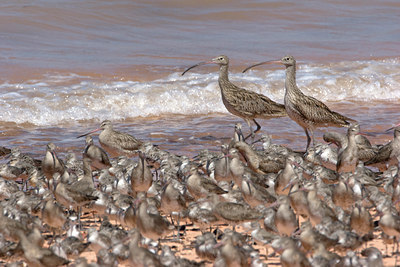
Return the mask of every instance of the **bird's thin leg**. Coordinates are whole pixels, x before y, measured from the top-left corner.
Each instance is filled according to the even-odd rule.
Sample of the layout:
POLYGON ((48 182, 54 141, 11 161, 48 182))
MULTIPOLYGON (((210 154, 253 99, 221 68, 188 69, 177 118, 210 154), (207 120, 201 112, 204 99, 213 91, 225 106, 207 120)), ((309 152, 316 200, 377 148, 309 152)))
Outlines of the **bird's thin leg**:
MULTIPOLYGON (((397 266, 398 256, 399 246, 397 238, 395 238, 395 242, 397 246, 395 260, 395 265, 393 266, 397 266)), ((392 254, 393 256, 393 253, 392 254)))
POLYGON ((307 139, 307 143, 306 152, 308 150, 310 143, 311 139, 307 130, 307 128, 304 128, 305 133, 306 133, 307 139))
POLYGON ((82 214, 81 215, 82 211, 81 206, 79 206, 78 209, 78 215, 79 229, 82 230, 81 216, 82 214))
POLYGON ((48 241, 48 245, 52 244, 52 243, 55 239, 55 230, 54 229, 50 229, 52 230, 52 238, 48 241))
POLYGON ((250 134, 246 137, 243 139, 245 140, 249 138, 250 137, 254 138, 254 135, 256 134, 254 134, 250 120, 247 119, 245 120, 248 125, 250 129, 250 134))
POLYGON ((187 223, 185 220, 185 226, 183 235, 186 236, 187 223))
POLYGON ((229 160, 227 156, 226 155, 224 159, 225 163, 225 168, 226 166, 225 171, 224 177, 228 177, 230 175, 229 164, 229 160))
POLYGON ((26 180, 23 180, 23 192, 26 192, 28 189, 28 184, 27 186, 28 182, 28 179, 24 179, 26 180))
MULTIPOLYGON (((172 212, 171 211, 170 216, 171 222, 174 227, 175 225, 173 218, 172 212)), ((173 236, 175 236, 175 228, 173 231, 173 236)))
POLYGON ((177 234, 176 238, 177 236, 177 241, 181 240, 180 239, 180 212, 178 213, 177 226, 177 234))
POLYGON ((256 125, 257 127, 255 131, 254 132, 254 133, 258 132, 261 128, 261 127, 258 122, 254 119, 253 120, 253 121, 256 125))

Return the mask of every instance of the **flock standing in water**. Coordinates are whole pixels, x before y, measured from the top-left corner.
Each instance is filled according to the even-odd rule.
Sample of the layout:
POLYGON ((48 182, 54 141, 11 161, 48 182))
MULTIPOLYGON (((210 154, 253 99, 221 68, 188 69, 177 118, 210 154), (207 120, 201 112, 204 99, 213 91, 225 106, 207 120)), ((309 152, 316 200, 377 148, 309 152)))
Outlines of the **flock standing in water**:
MULTIPOLYGON (((232 141, 221 146, 221 152, 200 151, 193 159, 166 151, 148 142, 139 140, 127 133, 114 130, 109 120, 102 122, 99 129, 80 136, 86 136, 86 146, 79 161, 73 152, 63 159, 58 157, 54 143, 49 143, 43 160, 34 159, 17 148, 0 150, 8 161, 0 167, 0 260, 4 263, 17 265, 25 262, 30 266, 57 266, 69 264, 77 266, 201 266, 212 263, 216 266, 265 266, 264 260, 279 255, 282 266, 382 266, 383 254, 389 253, 370 246, 368 242, 378 238, 389 244, 396 243, 400 234, 398 166, 400 127, 394 128, 394 140, 385 145, 372 145, 366 138, 359 135, 359 125, 352 120, 333 111, 317 99, 304 95, 297 86, 295 80, 296 61, 289 55, 278 62, 286 66, 285 101, 284 106, 274 102, 267 97, 235 86, 228 79, 229 58, 221 55, 209 62, 202 62, 189 68, 185 72, 197 66, 209 63, 218 64, 220 68, 219 83, 223 102, 229 112, 244 119, 250 128, 251 138, 261 128, 255 119, 289 116, 303 128, 307 136, 307 149, 305 153, 296 152, 284 146, 273 144, 268 136, 261 136, 262 148, 248 143, 241 133, 241 126, 236 124, 232 141), (346 136, 336 133, 325 133, 324 139, 338 147, 315 143, 313 132, 315 128, 325 126, 349 126, 346 136), (176 255, 166 243, 172 241, 178 242, 187 241, 184 248, 195 252, 200 261, 193 261, 176 255), (87 263, 82 253, 94 250, 98 263, 87 263), (100 130, 100 147, 95 145, 90 134, 100 130), (202 230, 194 240, 187 240, 187 231, 202 230), (235 226, 245 224, 245 232, 237 232, 235 226), (251 122, 256 123, 257 129, 252 131, 251 122)), ((263 62, 250 67, 272 62, 263 62)))

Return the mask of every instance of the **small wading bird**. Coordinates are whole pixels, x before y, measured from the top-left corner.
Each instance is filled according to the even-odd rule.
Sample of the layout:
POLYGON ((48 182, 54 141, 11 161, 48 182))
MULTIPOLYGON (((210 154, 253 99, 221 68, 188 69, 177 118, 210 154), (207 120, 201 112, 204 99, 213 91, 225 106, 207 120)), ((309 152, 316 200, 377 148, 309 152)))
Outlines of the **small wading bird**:
POLYGON ((101 145, 108 154, 112 157, 123 155, 131 156, 133 154, 137 153, 137 151, 141 146, 144 143, 131 135, 126 133, 114 130, 111 121, 106 120, 101 123, 100 128, 94 130, 85 134, 78 136, 77 138, 83 137, 95 132, 102 130, 99 136, 99 141, 101 145))
POLYGON ((229 112, 245 120, 249 127, 251 132, 245 139, 251 136, 254 137, 254 134, 262 128, 255 119, 257 118, 266 119, 288 116, 287 115, 284 105, 275 102, 264 95, 241 88, 230 82, 228 75, 229 63, 229 59, 227 56, 221 55, 209 61, 198 63, 186 69, 182 74, 183 75, 190 70, 198 66, 209 64, 215 64, 219 65, 219 77, 218 81, 221 92, 222 100, 225 106, 229 112), (251 124, 251 120, 255 123, 257 128, 254 133, 251 124))
POLYGON ((293 56, 285 56, 280 60, 266 61, 248 67, 242 72, 245 72, 251 68, 265 64, 271 64, 276 63, 285 65, 286 69, 285 89, 284 104, 289 117, 303 128, 307 137, 307 150, 309 147, 311 138, 314 146, 314 129, 320 127, 326 127, 330 126, 341 127, 348 127, 350 123, 355 121, 336 112, 332 111, 323 103, 313 97, 305 95, 297 86, 296 81, 296 61, 293 56), (312 134, 310 139, 309 131, 312 134))

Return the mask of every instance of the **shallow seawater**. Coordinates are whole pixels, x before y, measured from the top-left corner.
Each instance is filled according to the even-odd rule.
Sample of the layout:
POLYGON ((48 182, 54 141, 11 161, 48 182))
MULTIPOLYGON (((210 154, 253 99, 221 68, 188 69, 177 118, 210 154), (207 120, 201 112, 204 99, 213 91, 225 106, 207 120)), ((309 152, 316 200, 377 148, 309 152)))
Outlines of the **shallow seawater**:
MULTIPOLYGON (((199 67, 182 76, 183 70, 200 61, 206 61, 221 54, 230 56, 231 81, 240 86, 266 95, 275 101, 283 103, 285 71, 282 66, 263 66, 242 74, 242 70, 248 65, 261 61, 278 59, 287 54, 294 55, 298 63, 297 82, 302 91, 323 101, 332 109, 359 121, 363 130, 381 132, 399 122, 400 76, 400 25, 397 21, 400 10, 400 4, 393 1, 366 2, 330 1, 203 1, 132 1, 122 0, 110 1, 23 0, 19 1, 1 1, 0 6, 0 145, 8 147, 19 146, 39 157, 43 156, 46 142, 52 141, 58 145, 60 154, 70 151, 80 153, 84 146, 84 140, 75 137, 97 127, 103 119, 111 119, 117 130, 128 132, 141 139, 153 142, 169 150, 192 156, 203 148, 218 150, 221 143, 228 142, 232 136, 234 124, 240 121, 246 134, 249 129, 242 119, 229 115, 222 103, 217 81, 218 68, 212 65, 199 67)), ((262 126, 261 133, 270 133, 276 142, 300 150, 305 148, 305 135, 302 129, 288 118, 259 121, 262 126)), ((377 142, 384 142, 391 138, 391 133, 384 133, 371 138, 377 142)), ((324 130, 335 130, 345 133, 345 129, 332 129, 317 130, 316 135, 320 140, 324 130)))

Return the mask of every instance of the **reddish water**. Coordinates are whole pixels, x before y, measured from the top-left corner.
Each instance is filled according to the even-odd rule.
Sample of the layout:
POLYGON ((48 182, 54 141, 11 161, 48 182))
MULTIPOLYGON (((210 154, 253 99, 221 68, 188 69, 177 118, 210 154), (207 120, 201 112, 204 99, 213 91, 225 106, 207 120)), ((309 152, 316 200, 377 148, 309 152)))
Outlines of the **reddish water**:
MULTIPOLYGON (((74 137, 98 126, 103 119, 110 118, 117 129, 131 133, 141 139, 154 142, 169 150, 192 155, 205 148, 217 150, 221 142, 225 142, 232 136, 234 123, 243 121, 227 113, 221 102, 216 80, 216 67, 199 68, 181 78, 180 73, 187 67, 199 61, 207 60, 220 54, 230 55, 231 61, 232 80, 240 85, 265 94, 279 102, 283 101, 283 71, 281 67, 263 68, 245 75, 237 74, 247 65, 261 60, 276 59, 286 54, 294 54, 299 63, 298 82, 303 91, 324 101, 333 109, 360 121, 365 131, 381 131, 399 122, 399 101, 400 69, 399 57, 400 25, 398 21, 400 3, 393 1, 292 1, 183 1, 179 0, 157 1, 22 0, 0 2, 0 141, 2 146, 18 146, 38 156, 43 156, 46 142, 54 141, 62 152, 72 151, 79 152, 84 148, 84 141, 74 137)), ((298 149, 305 148, 305 136, 303 130, 288 118, 260 121, 263 133, 270 133, 276 142, 298 149)), ((376 142, 384 142, 390 138, 390 133, 371 138, 376 142)), ((316 133, 320 139, 322 131, 316 133)))

